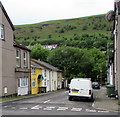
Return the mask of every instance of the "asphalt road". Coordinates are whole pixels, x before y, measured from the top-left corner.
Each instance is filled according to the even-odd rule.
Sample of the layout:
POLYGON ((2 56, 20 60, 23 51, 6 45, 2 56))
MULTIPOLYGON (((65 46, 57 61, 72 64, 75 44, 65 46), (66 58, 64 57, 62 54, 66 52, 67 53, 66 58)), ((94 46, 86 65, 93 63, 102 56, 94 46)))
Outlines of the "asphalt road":
MULTIPOLYGON (((33 98, 33 97, 28 99, 18 100, 20 101, 15 101, 4 103, 2 105, 2 115, 117 115, 117 113, 113 112, 105 111, 96 109, 92 106, 94 102, 90 102, 86 100, 79 100, 69 101, 68 98, 68 91, 63 90, 65 91, 60 91, 52 93, 50 93, 45 95, 41 95, 33 98)), ((99 93, 99 90, 95 90, 94 93, 99 93)))

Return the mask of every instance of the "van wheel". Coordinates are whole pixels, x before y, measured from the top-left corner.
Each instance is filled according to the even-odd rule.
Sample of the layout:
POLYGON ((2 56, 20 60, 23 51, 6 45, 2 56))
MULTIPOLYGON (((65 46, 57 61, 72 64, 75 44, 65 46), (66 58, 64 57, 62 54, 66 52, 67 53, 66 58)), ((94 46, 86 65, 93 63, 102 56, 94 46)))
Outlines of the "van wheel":
POLYGON ((73 98, 70 96, 69 97, 69 101, 72 101, 73 98))
POLYGON ((95 101, 94 100, 93 94, 90 99, 91 102, 95 101))

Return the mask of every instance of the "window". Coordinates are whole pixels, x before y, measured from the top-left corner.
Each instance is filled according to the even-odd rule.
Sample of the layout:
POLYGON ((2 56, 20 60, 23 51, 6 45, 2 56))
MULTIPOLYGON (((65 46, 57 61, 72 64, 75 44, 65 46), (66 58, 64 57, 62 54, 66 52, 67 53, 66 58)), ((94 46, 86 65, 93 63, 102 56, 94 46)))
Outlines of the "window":
POLYGON ((35 88, 36 83, 34 82, 37 80, 33 79, 32 80, 32 88, 35 88))
POLYGON ((16 49, 16 67, 20 67, 20 50, 18 49, 16 49))
POLYGON ((20 86, 23 87, 29 86, 28 85, 28 78, 21 78, 20 86))
POLYGON ((5 39, 4 26, 5 25, 0 24, 0 39, 3 40, 5 39))
POLYGON ((44 79, 44 86, 46 86, 46 79, 44 79))
POLYGON ((20 87, 20 78, 18 78, 18 87, 20 87))
POLYGON ((47 77, 46 72, 46 70, 44 70, 44 77, 47 77))
POLYGON ((23 57, 24 61, 24 67, 27 67, 27 52, 24 51, 23 55, 24 59, 23 57))
POLYGON ((35 72, 35 68, 32 68, 31 73, 33 74, 37 74, 35 72))

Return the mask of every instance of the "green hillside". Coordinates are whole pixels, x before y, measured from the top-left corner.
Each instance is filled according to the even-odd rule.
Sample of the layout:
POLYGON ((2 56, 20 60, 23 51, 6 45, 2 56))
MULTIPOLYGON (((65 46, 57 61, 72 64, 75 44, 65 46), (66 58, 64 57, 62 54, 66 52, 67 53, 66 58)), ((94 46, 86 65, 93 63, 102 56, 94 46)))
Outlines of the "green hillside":
POLYGON ((112 27, 112 23, 107 22, 105 19, 105 15, 95 15, 97 16, 93 16, 78 18, 71 19, 59 20, 49 21, 40 23, 25 25, 19 25, 15 26, 16 30, 15 29, 15 34, 16 40, 22 43, 27 46, 29 45, 33 45, 37 43, 39 43, 43 45, 48 44, 57 44, 60 46, 66 45, 69 46, 73 46, 81 48, 90 48, 94 47, 99 48, 103 50, 106 50, 107 43, 108 41, 112 41, 111 35, 112 27))

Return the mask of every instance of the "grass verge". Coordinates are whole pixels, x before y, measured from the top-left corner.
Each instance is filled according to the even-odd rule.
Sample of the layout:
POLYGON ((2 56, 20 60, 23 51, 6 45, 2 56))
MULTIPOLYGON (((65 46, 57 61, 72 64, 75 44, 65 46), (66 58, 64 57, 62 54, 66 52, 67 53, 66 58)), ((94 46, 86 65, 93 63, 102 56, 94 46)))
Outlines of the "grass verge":
POLYGON ((120 101, 118 101, 118 105, 120 105, 120 101))

